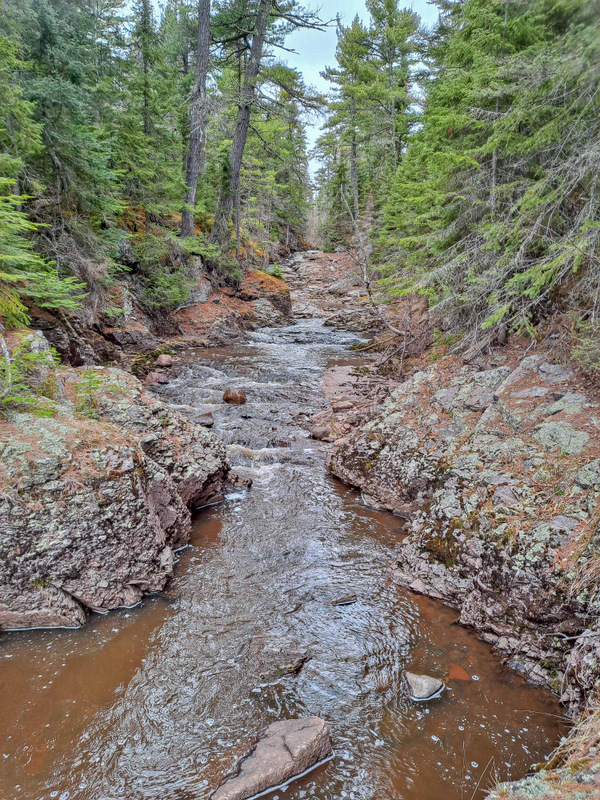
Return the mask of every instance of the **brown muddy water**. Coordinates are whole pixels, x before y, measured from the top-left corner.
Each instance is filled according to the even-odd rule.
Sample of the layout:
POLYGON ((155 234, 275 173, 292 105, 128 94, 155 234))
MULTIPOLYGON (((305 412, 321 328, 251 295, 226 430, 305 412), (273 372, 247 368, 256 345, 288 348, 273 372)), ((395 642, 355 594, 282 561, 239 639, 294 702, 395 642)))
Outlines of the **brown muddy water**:
POLYGON ((347 360, 351 335, 329 331, 313 320, 283 330, 258 332, 242 347, 192 353, 179 378, 160 392, 172 404, 215 413, 216 428, 230 445, 231 463, 243 466, 255 481, 251 490, 231 492, 223 505, 198 512, 191 546, 181 553, 170 598, 149 598, 138 608, 93 617, 82 630, 36 631, 4 635, 0 641, 0 800, 206 800, 253 734, 277 719, 317 713, 331 724, 335 759, 270 798, 336 800, 469 800, 482 797, 494 779, 518 778, 552 749, 561 733, 557 700, 503 667, 487 645, 454 623, 456 612, 387 583, 385 573, 401 535, 399 519, 365 508, 357 494, 325 474, 323 452, 294 421, 324 405, 320 384, 325 366, 347 360), (402 669, 450 677, 449 690, 428 704, 415 704, 402 694, 402 669), (245 390, 249 403, 240 407, 223 406, 220 398, 227 387, 245 390), (296 653, 308 658, 297 675, 278 675, 281 665, 298 659, 296 653), (349 591, 358 594, 356 604, 336 608, 331 601, 349 591))

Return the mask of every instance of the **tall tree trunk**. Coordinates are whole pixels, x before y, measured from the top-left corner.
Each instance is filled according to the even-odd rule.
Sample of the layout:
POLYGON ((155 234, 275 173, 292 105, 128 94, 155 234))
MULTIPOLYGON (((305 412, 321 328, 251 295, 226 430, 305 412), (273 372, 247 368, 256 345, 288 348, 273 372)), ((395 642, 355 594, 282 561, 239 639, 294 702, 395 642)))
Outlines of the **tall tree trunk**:
POLYGON ((236 231, 235 235, 236 241, 236 260, 239 264, 240 258, 240 241, 241 221, 240 216, 241 212, 240 191, 239 185, 235 198, 235 227, 236 231))
POLYGON ((182 210, 182 217, 181 238, 193 236, 194 230, 194 215, 193 210, 196 200, 198 179, 204 168, 204 146, 208 116, 206 83, 209 65, 210 41, 210 0, 198 0, 198 28, 196 60, 194 82, 189 113, 190 130, 189 143, 186 161, 186 191, 184 197, 184 202, 187 207, 182 210))
POLYGON ((394 61, 393 56, 389 55, 388 58, 388 89, 390 93, 390 138, 392 154, 394 172, 396 171, 398 164, 398 146, 396 134, 396 105, 393 92, 394 86, 394 61))
POLYGON ((222 188, 210 238, 211 242, 223 245, 227 241, 228 226, 233 204, 239 185, 242 162, 250 121, 251 111, 255 96, 257 78, 259 73, 265 37, 268 25, 273 0, 259 0, 258 9, 249 57, 244 76, 244 82, 230 156, 230 175, 228 185, 222 188))
POLYGON ((350 170, 350 176, 353 200, 353 209, 354 221, 358 220, 359 214, 359 200, 358 181, 357 158, 356 130, 353 124, 351 147, 350 170))
MULTIPOLYGON (((149 73, 151 56, 150 49, 150 41, 152 25, 152 13, 150 4, 150 0, 143 0, 142 7, 141 40, 141 48, 143 75, 143 128, 146 146, 149 146, 150 122, 150 86, 149 73)), ((146 201, 144 209, 145 231, 147 236, 150 230, 147 203, 146 201)))

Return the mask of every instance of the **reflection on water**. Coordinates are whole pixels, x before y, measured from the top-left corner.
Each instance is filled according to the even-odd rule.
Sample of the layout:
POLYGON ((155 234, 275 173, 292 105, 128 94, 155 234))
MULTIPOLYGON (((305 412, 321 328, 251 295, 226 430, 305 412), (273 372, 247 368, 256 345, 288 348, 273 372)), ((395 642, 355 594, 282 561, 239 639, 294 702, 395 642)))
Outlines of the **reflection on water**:
POLYGON ((248 346, 188 354, 189 364, 163 394, 170 402, 214 413, 217 427, 231 447, 231 459, 250 467, 254 481, 252 490, 232 492, 224 505, 200 512, 194 528, 192 546, 182 552, 170 597, 148 599, 141 608, 95 617, 80 631, 38 631, 4 636, 0 644, 1 742, 0 798, 35 800, 205 800, 251 736, 267 723, 290 716, 318 714, 331 723, 336 758, 286 790, 285 799, 427 800, 472 798, 479 779, 484 790, 494 777, 518 777, 552 748, 559 734, 557 701, 500 666, 488 647, 454 623, 455 612, 387 583, 384 574, 401 531, 399 519, 364 508, 357 494, 326 475, 320 446, 310 442, 295 421, 323 404, 319 388, 323 366, 341 357, 352 338, 308 322, 282 331, 258 333, 248 346), (402 669, 450 677, 448 692, 429 704, 412 704, 401 691, 402 669), (240 408, 222 405, 221 396, 227 387, 245 390, 249 402, 240 408), (357 594, 356 604, 338 607, 331 601, 349 591, 357 594), (282 674, 291 662, 302 665, 297 675, 282 674))

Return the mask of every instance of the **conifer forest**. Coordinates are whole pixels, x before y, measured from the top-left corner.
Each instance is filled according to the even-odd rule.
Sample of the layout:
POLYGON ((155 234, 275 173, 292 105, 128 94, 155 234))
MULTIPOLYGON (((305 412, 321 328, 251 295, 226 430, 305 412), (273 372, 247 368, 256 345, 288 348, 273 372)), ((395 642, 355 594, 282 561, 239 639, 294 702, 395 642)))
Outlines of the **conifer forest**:
POLYGON ((45 0, 0 0, 0 709, 0 800, 278 800, 528 800, 599 800, 600 783, 600 0, 45 0))

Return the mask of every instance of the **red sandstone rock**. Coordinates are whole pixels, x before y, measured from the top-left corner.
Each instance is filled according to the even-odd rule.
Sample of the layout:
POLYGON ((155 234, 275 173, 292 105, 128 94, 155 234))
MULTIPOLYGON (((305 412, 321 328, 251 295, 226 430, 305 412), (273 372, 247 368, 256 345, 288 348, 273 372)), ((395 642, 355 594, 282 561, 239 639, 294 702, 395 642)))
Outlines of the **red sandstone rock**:
POLYGON ((192 421, 204 427, 212 427, 214 424, 214 420, 213 416, 211 412, 206 412, 206 413, 195 416, 192 421))
POLYGON ((158 356, 156 360, 156 366, 161 367, 171 367, 173 364, 173 359, 169 354, 163 353, 158 356))
POLYGON ((311 768, 331 755, 332 751, 328 726, 322 719, 313 716, 308 718, 282 721, 272 724, 261 733, 255 746, 238 764, 234 771, 212 795, 210 800, 245 800, 269 789, 278 787, 311 768))
POLYGON ((223 401, 230 404, 237 405, 242 405, 246 403, 246 396, 243 392, 229 389, 225 391, 223 397, 223 401))
POLYGON ((149 386, 168 383, 169 379, 168 376, 163 373, 153 371, 148 374, 144 380, 144 385, 149 386))

